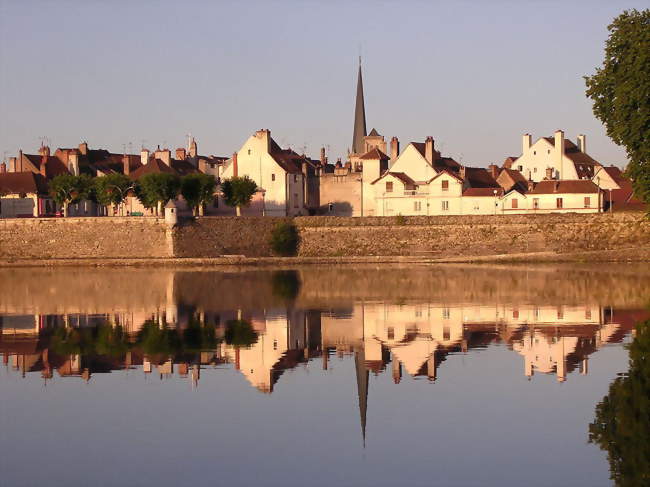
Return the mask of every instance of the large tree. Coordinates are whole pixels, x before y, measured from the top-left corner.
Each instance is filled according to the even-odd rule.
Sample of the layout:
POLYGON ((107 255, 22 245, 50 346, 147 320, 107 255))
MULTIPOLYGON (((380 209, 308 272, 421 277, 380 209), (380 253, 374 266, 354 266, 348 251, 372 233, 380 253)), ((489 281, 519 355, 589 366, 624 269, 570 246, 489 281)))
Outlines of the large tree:
POLYGON ((134 189, 134 183, 125 175, 118 173, 114 173, 108 175, 95 178, 94 182, 97 201, 101 204, 105 206, 113 205, 118 206, 122 204, 125 200, 129 190, 134 189))
POLYGON ((255 182, 247 176, 241 177, 233 177, 224 181, 221 186, 225 202, 228 206, 235 207, 237 216, 241 216, 241 207, 249 205, 255 192, 257 191, 257 186, 255 182))
POLYGON ((625 486, 633 486, 650 485, 650 320, 637 324, 635 338, 629 346, 629 369, 627 373, 617 378, 611 383, 608 393, 596 407, 594 422, 589 425, 589 441, 596 444, 603 450, 607 452, 610 465, 610 474, 616 485, 625 486))
POLYGON ((52 179, 49 184, 49 190, 55 202, 62 207, 64 218, 68 213, 68 205, 72 203, 76 203, 83 200, 94 198, 94 187, 92 178, 84 174, 77 176, 70 174, 60 174, 52 179))
POLYGON ((195 173, 184 176, 181 180, 181 185, 180 190, 183 197, 195 213, 198 208, 199 214, 202 214, 204 205, 214 199, 214 194, 216 186, 216 181, 214 176, 201 173, 195 173))
POLYGON ((180 182, 178 177, 172 174, 166 173, 151 173, 145 175, 138 179, 135 186, 136 194, 138 198, 146 208, 156 208, 159 215, 162 214, 162 207, 169 201, 176 198, 179 192, 180 182))
POLYGON ((615 19, 608 27, 610 34, 605 46, 605 57, 602 67, 596 69, 595 75, 585 77, 587 88, 586 95, 593 100, 594 115, 604 123, 608 135, 615 143, 624 147, 630 161, 627 170, 628 176, 632 179, 636 194, 650 204, 650 10, 646 9, 640 12, 636 10, 625 11, 615 19))

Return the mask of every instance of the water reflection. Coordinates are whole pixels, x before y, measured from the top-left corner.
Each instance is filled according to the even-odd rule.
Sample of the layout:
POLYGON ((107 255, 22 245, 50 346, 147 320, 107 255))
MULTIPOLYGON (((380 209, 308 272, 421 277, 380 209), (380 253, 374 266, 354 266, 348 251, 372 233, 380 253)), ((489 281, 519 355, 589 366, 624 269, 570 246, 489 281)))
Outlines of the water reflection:
MULTIPOLYGON (((389 378, 397 392, 404 381, 414 379, 433 383, 446 373, 445 365, 450 356, 476 354, 491 348, 507 349, 508 361, 520 370, 520 375, 534 382, 536 375, 553 376, 558 382, 571 384, 589 373, 589 360, 606 345, 623 343, 638 321, 648 318, 643 299, 649 289, 650 276, 632 268, 586 267, 391 267, 278 269, 273 271, 227 269, 218 271, 192 270, 146 270, 132 269, 0 270, 0 351, 4 362, 16 377, 38 377, 49 385, 69 376, 88 382, 98 375, 120 370, 135 370, 136 374, 163 379, 181 377, 194 388, 200 386, 202 373, 216 369, 242 375, 253 389, 272 395, 284 372, 310 362, 327 371, 335 358, 350 358, 354 363, 358 427, 365 442, 372 376, 389 378)), ((641 461, 648 445, 648 385, 648 329, 639 329, 630 351, 630 373, 612 384, 609 394, 598 407, 589 439, 608 451, 615 480, 633 479, 629 485, 647 478, 648 466, 641 461)))

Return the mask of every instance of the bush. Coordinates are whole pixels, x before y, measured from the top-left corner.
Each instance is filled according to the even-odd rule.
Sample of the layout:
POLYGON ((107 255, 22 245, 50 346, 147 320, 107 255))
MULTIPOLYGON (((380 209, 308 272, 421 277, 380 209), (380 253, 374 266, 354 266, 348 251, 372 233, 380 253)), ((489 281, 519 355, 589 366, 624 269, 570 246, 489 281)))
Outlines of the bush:
POLYGON ((395 224, 399 226, 402 226, 406 224, 406 217, 400 214, 395 217, 395 224))
POLYGON ((300 238, 297 227, 291 222, 282 222, 275 225, 271 233, 270 244, 274 254, 282 256, 296 256, 300 242, 300 238))

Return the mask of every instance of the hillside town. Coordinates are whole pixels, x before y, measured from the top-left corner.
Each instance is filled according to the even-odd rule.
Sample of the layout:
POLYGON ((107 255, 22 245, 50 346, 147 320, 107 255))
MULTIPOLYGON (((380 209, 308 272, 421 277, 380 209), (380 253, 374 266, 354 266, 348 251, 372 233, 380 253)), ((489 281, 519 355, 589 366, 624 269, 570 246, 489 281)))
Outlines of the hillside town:
POLYGON ((316 159, 279 146, 267 128, 256 131, 231 156, 199 155, 197 140, 189 136, 186 148, 142 148, 140 154, 114 153, 107 150, 90 148, 86 141, 76 147, 52 149, 44 144, 33 154, 22 151, 0 164, 0 218, 73 216, 155 216, 164 212, 164 206, 176 207, 179 215, 201 215, 224 216, 239 213, 240 208, 228 205, 222 190, 223 181, 246 177, 255 182, 256 188, 248 204, 241 207, 241 214, 252 216, 284 216, 319 215, 363 217, 368 216, 486 215, 557 213, 589 213, 641 209, 644 203, 633 194, 631 182, 619 167, 596 160, 587 153, 587 135, 578 134, 574 143, 562 130, 536 139, 529 133, 521 135, 521 155, 505 157, 502 164, 491 164, 486 168, 462 164, 438 151, 433 136, 403 144, 394 136, 389 141, 374 128, 367 132, 362 71, 359 63, 352 145, 345 161, 330 162, 324 147, 316 159), (165 174, 179 180, 199 173, 213 178, 210 194, 193 209, 178 190, 156 206, 138 194, 137 187, 142 178, 154 174, 165 174), (58 198, 51 182, 62 175, 101 178, 119 174, 131 183, 107 189, 122 193, 115 204, 103 204, 96 199, 71 193, 67 198, 58 198))

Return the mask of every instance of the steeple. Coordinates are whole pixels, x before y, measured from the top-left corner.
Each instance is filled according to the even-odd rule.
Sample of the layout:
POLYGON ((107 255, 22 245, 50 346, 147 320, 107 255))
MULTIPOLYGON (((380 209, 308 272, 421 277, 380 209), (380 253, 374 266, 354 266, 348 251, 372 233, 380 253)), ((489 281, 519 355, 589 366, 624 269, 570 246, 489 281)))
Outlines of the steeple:
POLYGON ((358 401, 359 407, 361 428, 364 448, 365 448, 366 432, 366 420, 368 391, 368 385, 369 373, 365 366, 365 352, 362 348, 360 351, 355 352, 355 364, 358 395, 358 401))
POLYGON ((357 86, 355 110, 355 114, 352 149, 352 153, 361 154, 364 152, 364 138, 366 135, 366 126, 365 111, 361 65, 361 57, 359 57, 358 81, 357 86))

